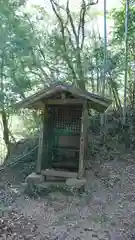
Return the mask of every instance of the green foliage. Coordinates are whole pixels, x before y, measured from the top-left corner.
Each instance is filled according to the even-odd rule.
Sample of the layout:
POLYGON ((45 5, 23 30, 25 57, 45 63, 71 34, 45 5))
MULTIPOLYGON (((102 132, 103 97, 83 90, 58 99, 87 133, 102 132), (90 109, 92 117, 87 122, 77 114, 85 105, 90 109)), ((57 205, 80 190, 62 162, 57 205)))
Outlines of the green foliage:
MULTIPOLYGON (((119 10, 114 9, 112 12, 111 17, 113 18, 114 22, 114 28, 113 26, 114 33, 114 40, 119 43, 121 43, 121 41, 124 41, 125 27, 125 8, 124 6, 119 10)), ((128 40, 129 46, 135 37, 134 26, 135 28, 135 6, 131 6, 129 9, 128 20, 128 40)))
POLYGON ((0 61, 1 71, 0 73, 2 77, 1 82, 3 86, 0 90, 5 96, 4 99, 4 103, 9 105, 15 101, 16 96, 13 95, 15 94, 19 97, 24 98, 25 96, 24 91, 30 88, 30 80, 26 74, 23 64, 23 62, 26 57, 28 58, 33 46, 31 46, 31 42, 30 40, 32 36, 31 34, 31 30, 26 21, 21 17, 17 15, 18 5, 14 3, 16 2, 4 1, 2 7, 0 10, 0 23, 1 27, 0 32, 1 37, 0 44, 0 61))
POLYGON ((23 134, 25 137, 38 135, 38 132, 40 124, 40 119, 36 111, 24 110, 20 112, 20 115, 23 121, 24 126, 23 130, 23 134))

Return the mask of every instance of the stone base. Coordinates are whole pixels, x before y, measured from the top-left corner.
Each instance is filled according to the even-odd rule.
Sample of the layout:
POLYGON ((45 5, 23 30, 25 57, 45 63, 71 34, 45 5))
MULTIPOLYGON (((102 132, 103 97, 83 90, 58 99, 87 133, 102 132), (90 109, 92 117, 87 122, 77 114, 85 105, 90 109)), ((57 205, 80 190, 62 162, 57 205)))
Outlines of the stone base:
POLYGON ((66 185, 70 186, 71 187, 77 188, 78 189, 82 187, 86 184, 86 179, 75 179, 71 178, 73 179, 70 178, 66 180, 66 185))
POLYGON ((39 175, 33 172, 34 173, 32 173, 26 178, 26 182, 30 184, 37 184, 45 182, 44 181, 44 176, 39 174, 39 175))

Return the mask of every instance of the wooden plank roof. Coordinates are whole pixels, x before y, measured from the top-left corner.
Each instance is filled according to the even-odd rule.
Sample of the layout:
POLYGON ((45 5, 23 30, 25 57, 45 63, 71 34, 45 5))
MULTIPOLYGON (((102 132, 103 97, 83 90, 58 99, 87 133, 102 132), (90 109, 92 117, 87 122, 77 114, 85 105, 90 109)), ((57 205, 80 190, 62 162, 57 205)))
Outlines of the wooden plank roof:
POLYGON ((34 108, 35 105, 38 106, 38 102, 42 103, 41 102, 52 98, 52 97, 58 93, 65 92, 67 92, 73 95, 73 96, 77 98, 81 98, 83 100, 88 100, 89 103, 91 108, 96 110, 100 112, 104 112, 111 104, 112 102, 111 100, 104 97, 100 96, 96 94, 91 93, 85 90, 81 90, 81 89, 68 84, 56 84, 46 89, 44 88, 43 90, 39 91, 36 93, 19 102, 16 104, 16 108, 34 108))

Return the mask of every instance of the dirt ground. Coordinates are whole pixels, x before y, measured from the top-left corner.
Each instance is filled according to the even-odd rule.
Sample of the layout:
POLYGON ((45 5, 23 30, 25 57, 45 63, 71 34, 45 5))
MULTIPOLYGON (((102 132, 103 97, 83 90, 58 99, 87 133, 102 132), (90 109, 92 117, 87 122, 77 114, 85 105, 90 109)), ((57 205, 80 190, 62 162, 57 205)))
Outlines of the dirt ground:
POLYGON ((135 240, 135 163, 126 163, 113 161, 102 165, 95 167, 97 176, 91 171, 87 171, 87 183, 85 191, 79 196, 75 193, 71 195, 65 195, 61 192, 52 192, 47 196, 41 197, 37 199, 31 198, 22 193, 22 189, 21 184, 13 185, 6 184, 1 181, 0 190, 0 240, 18 239, 25 240, 31 239, 40 240, 121 240, 135 240))

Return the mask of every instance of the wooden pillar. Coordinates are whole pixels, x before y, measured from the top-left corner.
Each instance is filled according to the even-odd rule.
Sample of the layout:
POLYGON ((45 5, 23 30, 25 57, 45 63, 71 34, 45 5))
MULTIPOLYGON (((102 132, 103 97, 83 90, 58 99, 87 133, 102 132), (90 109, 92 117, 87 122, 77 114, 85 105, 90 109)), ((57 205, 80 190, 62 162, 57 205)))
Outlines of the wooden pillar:
POLYGON ((41 120, 39 134, 38 150, 37 162, 36 167, 36 173, 39 174, 41 173, 42 162, 44 150, 45 136, 45 121, 47 113, 47 110, 45 105, 43 111, 41 115, 41 120))
POLYGON ((82 114, 81 125, 80 143, 80 149, 79 160, 79 164, 78 177, 79 179, 83 177, 85 165, 85 157, 86 151, 87 145, 86 147, 87 141, 87 130, 88 116, 87 101, 83 106, 82 114))

